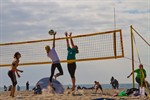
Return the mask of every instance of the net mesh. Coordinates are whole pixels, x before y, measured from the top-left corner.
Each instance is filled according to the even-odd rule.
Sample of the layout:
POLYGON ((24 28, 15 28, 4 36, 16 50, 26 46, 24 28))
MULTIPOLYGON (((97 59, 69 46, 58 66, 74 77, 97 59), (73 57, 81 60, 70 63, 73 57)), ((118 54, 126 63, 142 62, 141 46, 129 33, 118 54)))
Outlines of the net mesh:
MULTIPOLYGON (((79 54, 76 55, 76 57, 77 61, 96 60, 102 59, 119 58, 124 56, 123 50, 122 35, 121 30, 116 30, 114 31, 102 32, 90 34, 83 35, 77 36, 73 36, 74 43, 78 46, 79 50, 79 54), (113 36, 115 31, 116 37, 114 38, 113 36), (114 39, 116 39, 116 43, 114 43, 114 39), (114 49, 114 45, 116 45, 115 47, 114 49), (116 51, 116 55, 114 54, 116 51)), ((0 67, 10 66, 11 63, 13 58, 14 53, 18 51, 20 52, 22 56, 20 60, 20 65, 25 65, 44 64, 51 63, 51 61, 47 56, 45 49, 45 46, 48 45, 52 46, 53 39, 47 39, 43 40, 31 41, 22 42, 10 43, 0 44, 0 58, 1 56, 0 63, 0 67)), ((55 48, 61 61, 62 62, 66 62, 67 54, 67 49, 65 37, 63 38, 56 38, 56 46, 55 48)))

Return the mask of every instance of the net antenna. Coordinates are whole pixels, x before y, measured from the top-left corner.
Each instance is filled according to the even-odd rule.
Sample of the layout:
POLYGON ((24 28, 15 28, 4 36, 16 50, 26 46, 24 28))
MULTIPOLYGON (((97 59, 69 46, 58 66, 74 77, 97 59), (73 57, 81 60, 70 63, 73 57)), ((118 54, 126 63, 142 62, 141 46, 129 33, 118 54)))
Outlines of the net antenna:
MULTIPOLYGON (((116 49, 116 32, 114 31, 114 35, 113 33, 114 37, 113 35, 114 41, 113 40, 114 45, 114 56, 118 55, 117 54, 116 49)), ((116 29, 116 18, 115 11, 115 7, 114 10, 114 29, 115 31, 116 29)))
POLYGON ((116 30, 116 12, 114 7, 114 30, 116 30))
MULTIPOLYGON (((120 58, 124 57, 124 50, 123 46, 122 33, 121 29, 117 29, 119 30, 116 30, 101 32, 87 34, 81 35, 72 36, 73 39, 75 44, 78 46, 79 50, 79 54, 76 55, 76 61, 78 62, 85 61, 100 60, 111 59, 120 58), (114 39, 116 39, 115 42, 115 47, 114 44, 114 39), (115 36, 114 38, 114 34, 115 32, 115 36)), ((46 64, 50 64, 52 63, 50 59, 47 56, 47 54, 45 50, 45 46, 48 45, 52 46, 53 39, 41 39, 43 40, 38 40, 28 41, 18 42, 4 43, 0 44, 0 58, 1 56, 0 63, 0 67, 12 66, 11 65, 11 63, 13 59, 13 54, 17 51, 19 51, 20 52, 22 56, 20 60, 20 66, 27 65, 33 65, 46 64)), ((55 48, 57 52, 60 59, 60 62, 63 63, 70 62, 66 60, 67 56, 67 50, 66 37, 55 38, 56 46, 55 48)))

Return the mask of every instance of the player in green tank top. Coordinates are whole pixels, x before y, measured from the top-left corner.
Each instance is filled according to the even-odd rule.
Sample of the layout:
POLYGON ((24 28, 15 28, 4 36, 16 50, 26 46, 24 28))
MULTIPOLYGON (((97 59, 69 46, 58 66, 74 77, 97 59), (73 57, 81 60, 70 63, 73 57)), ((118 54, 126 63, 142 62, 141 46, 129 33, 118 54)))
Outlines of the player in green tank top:
POLYGON ((133 71, 135 72, 131 72, 131 74, 126 78, 129 78, 132 74, 137 73, 136 78, 135 77, 137 84, 138 82, 139 86, 143 85, 141 86, 145 85, 146 72, 145 69, 144 69, 142 64, 140 64, 139 67, 140 68, 133 71))
POLYGON ((136 81, 139 85, 139 90, 141 91, 139 91, 141 96, 145 96, 145 87, 149 88, 146 86, 148 86, 148 82, 145 80, 146 76, 146 72, 145 69, 144 69, 142 64, 140 64, 139 67, 139 69, 137 69, 132 72, 131 73, 129 76, 126 77, 129 78, 132 74, 137 73, 136 80, 136 81))
POLYGON ((76 54, 79 53, 78 48, 78 46, 74 45, 74 43, 71 35, 73 34, 71 33, 70 33, 69 37, 67 32, 65 33, 66 37, 67 49, 68 50, 67 61, 68 65, 67 63, 68 71, 69 72, 72 82, 72 91, 76 90, 75 89, 76 78, 75 78, 76 64, 76 60, 75 62, 76 58, 76 54), (72 48, 70 46, 68 37, 69 39, 70 37, 70 40, 72 48))
POLYGON ((68 47, 68 51, 67 60, 76 60, 76 56, 75 58, 76 52, 76 48, 72 48, 68 47))
POLYGON ((145 69, 137 69, 134 72, 137 73, 136 77, 140 79, 142 78, 145 78, 146 77, 146 72, 145 69), (144 75, 142 75, 142 72, 143 72, 144 75), (143 71, 141 72, 141 71, 143 71))

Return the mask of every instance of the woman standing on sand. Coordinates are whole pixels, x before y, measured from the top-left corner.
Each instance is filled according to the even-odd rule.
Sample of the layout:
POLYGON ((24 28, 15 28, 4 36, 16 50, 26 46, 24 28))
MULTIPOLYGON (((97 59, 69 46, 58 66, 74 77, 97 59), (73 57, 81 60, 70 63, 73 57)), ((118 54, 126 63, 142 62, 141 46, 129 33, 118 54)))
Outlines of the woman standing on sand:
POLYGON ((14 94, 15 94, 15 89, 17 84, 16 75, 17 74, 18 78, 20 78, 20 76, 18 72, 21 72, 22 73, 23 71, 16 68, 18 67, 19 64, 19 59, 21 58, 21 54, 19 52, 17 52, 14 54, 14 59, 12 63, 11 69, 8 71, 8 75, 10 78, 12 83, 12 87, 11 87, 11 93, 10 93, 10 96, 14 97, 14 94), (17 73, 15 74, 15 73, 17 73))
POLYGON ((67 67, 68 65, 68 70, 72 80, 72 91, 76 90, 75 89, 75 84, 76 80, 75 75, 76 65, 76 61, 73 60, 76 60, 76 57, 75 57, 78 52, 79 54, 78 47, 79 46, 74 45, 74 43, 71 36, 72 34, 71 32, 70 35, 69 35, 72 47, 71 49, 68 38, 68 33, 67 32, 65 33, 66 37, 67 47, 68 53, 67 58, 68 62, 67 67))

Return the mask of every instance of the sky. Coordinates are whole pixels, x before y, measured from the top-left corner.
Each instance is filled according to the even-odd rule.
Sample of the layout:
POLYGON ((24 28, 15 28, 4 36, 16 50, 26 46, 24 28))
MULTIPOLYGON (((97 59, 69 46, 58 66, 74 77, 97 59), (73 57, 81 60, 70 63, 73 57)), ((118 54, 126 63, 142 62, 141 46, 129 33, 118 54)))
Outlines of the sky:
MULTIPOLYGON (((77 68, 76 72, 77 84, 92 84, 96 80, 103 84, 109 84, 111 76, 114 76, 121 83, 132 83, 132 78, 127 79, 127 77, 131 71, 131 60, 126 57, 131 58, 130 32, 130 25, 134 25, 133 26, 150 44, 150 0, 88 0, 31 0, 0 0, 0 43, 33 40, 49 38, 48 31, 49 29, 53 29, 57 31, 57 36, 62 37, 66 31, 71 32, 75 35, 113 30, 114 28, 118 29, 122 29, 123 33, 123 41, 124 45, 125 57, 120 59, 105 60, 82 62, 77 63, 77 68), (115 7, 116 23, 116 27, 114 27, 114 9, 115 7)), ((21 78, 18 80, 18 84, 22 86, 28 81, 30 82, 30 85, 35 85, 38 80, 44 77, 50 77, 50 65, 38 65, 34 66, 26 67, 20 66, 19 68, 25 71, 21 74, 21 78)), ((147 79, 150 83, 150 47, 137 36, 137 45, 140 54, 141 60, 147 72, 147 79)), ((4 85, 10 85, 11 83, 9 78, 7 75, 9 68, 0 68, 0 87, 4 85)), ((71 84, 70 76, 67 70, 67 64, 62 64, 64 72, 64 75, 57 79, 63 84, 71 84)), ((135 68, 138 68, 139 63, 135 62, 135 68)), ((136 53, 134 58, 138 61, 136 53)))

